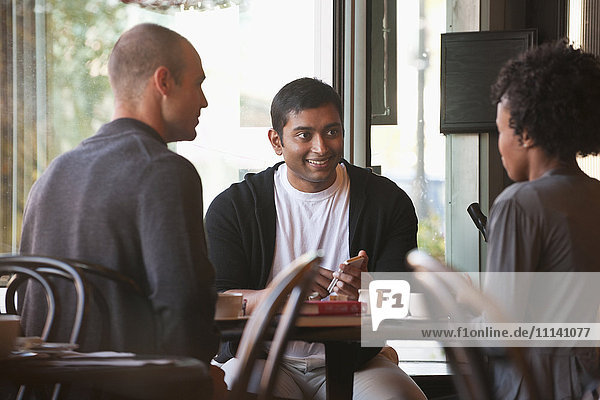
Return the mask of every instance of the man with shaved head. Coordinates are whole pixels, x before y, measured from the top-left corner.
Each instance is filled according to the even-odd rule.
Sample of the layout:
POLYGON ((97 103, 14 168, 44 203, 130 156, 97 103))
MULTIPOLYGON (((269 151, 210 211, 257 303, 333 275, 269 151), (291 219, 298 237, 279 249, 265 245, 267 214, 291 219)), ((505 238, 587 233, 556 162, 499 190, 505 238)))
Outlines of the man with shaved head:
MULTIPOLYGON (((140 24, 124 33, 113 48, 109 63, 109 78, 115 97, 114 119, 74 149, 56 158, 31 189, 23 220, 21 252, 85 261, 119 271, 137 282, 144 292, 144 299, 129 293, 104 279, 91 279, 108 305, 108 317, 92 307, 83 327, 80 344, 81 351, 114 350, 140 353, 192 356, 208 363, 218 350, 219 335, 214 322, 216 294, 213 268, 208 259, 203 222, 202 185, 198 174, 191 162, 166 148, 169 142, 194 139, 201 110, 208 105, 201 86, 205 77, 200 57, 190 42, 175 32, 156 24, 140 24)), ((33 287, 28 287, 24 303, 23 324, 26 335, 39 335, 46 307, 38 305, 44 300, 33 287)), ((64 300, 61 311, 67 318, 59 320, 56 340, 67 340, 74 303, 64 300)), ((56 281, 60 295, 65 296, 71 289, 63 282, 56 281)))

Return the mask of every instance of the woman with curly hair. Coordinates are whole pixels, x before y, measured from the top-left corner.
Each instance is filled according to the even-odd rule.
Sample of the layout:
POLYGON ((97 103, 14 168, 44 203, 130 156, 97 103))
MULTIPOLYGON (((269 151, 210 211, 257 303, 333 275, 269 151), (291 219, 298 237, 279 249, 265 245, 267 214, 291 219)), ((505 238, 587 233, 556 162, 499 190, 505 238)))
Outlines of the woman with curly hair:
MULTIPOLYGON (((532 272, 600 272, 600 182, 583 174, 576 161, 576 155, 598 154, 600 150, 600 62, 597 57, 573 48, 564 40, 537 47, 508 62, 501 70, 496 82, 492 87, 492 99, 497 105, 498 145, 504 167, 514 182, 497 197, 491 209, 488 225, 488 244, 487 271, 532 272)), ((527 357, 538 383, 543 382, 539 395, 541 399, 581 399, 583 394, 600 374, 600 364, 595 352, 588 348, 537 348, 528 350, 527 357)), ((528 398, 521 375, 498 362, 493 365, 496 397, 503 399, 519 399, 528 398)), ((505 292, 504 298, 512 296, 505 292)))

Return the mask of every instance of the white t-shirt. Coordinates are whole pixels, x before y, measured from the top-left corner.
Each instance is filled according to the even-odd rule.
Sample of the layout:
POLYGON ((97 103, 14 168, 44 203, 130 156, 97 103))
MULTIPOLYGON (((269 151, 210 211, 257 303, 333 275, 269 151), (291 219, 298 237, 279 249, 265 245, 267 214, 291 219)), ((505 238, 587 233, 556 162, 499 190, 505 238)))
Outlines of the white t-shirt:
MULTIPOLYGON (((309 251, 320 249, 324 250, 324 255, 321 266, 331 270, 337 269, 338 265, 349 258, 349 229, 348 225, 350 196, 350 181, 345 166, 339 163, 336 169, 336 180, 330 187, 320 192, 312 193, 301 192, 293 187, 288 180, 286 164, 281 164, 275 173, 274 186, 276 213, 276 237, 274 257, 269 281, 286 266, 299 256, 309 251)), ((291 342, 286 352, 286 357, 303 357, 318 356, 324 358, 324 348, 321 343, 291 342)))

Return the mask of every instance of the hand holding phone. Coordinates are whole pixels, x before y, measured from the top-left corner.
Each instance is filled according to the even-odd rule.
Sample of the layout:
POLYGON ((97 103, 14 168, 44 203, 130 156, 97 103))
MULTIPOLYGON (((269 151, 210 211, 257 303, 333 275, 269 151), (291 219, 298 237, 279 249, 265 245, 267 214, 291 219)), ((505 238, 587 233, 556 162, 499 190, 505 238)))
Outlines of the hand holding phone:
MULTIPOLYGON (((359 255, 351 258, 343 262, 344 265, 353 266, 360 268, 365 258, 363 255, 359 255)), ((327 289, 328 292, 331 293, 338 282, 339 280, 338 278, 334 277, 331 282, 327 289)), ((340 273, 341 272, 339 266, 336 272, 340 273)))

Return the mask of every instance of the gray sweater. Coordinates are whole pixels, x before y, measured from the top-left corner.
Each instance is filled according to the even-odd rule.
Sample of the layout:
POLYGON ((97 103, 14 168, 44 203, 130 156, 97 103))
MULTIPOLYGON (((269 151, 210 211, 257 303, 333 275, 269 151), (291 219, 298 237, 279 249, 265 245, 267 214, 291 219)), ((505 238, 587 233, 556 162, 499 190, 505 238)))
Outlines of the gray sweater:
MULTIPOLYGON (((203 223, 202 186, 196 170, 189 161, 169 150, 157 132, 139 121, 131 119, 118 119, 101 127, 97 134, 85 140, 77 147, 55 159, 31 189, 24 216, 21 247, 21 253, 76 259, 102 265, 121 272, 136 281, 145 293, 142 299, 101 278, 93 279, 108 307, 108 313, 94 306, 86 319, 80 345, 83 351, 107 350, 130 351, 141 353, 191 356, 208 362, 218 349, 219 335, 213 320, 216 297, 213 268, 208 260, 203 223)), ((24 304, 24 327, 26 335, 39 335, 45 309, 40 297, 30 286, 24 304)), ((62 280, 60 289, 62 310, 56 340, 67 340, 75 301, 66 298, 68 285, 62 280)))

